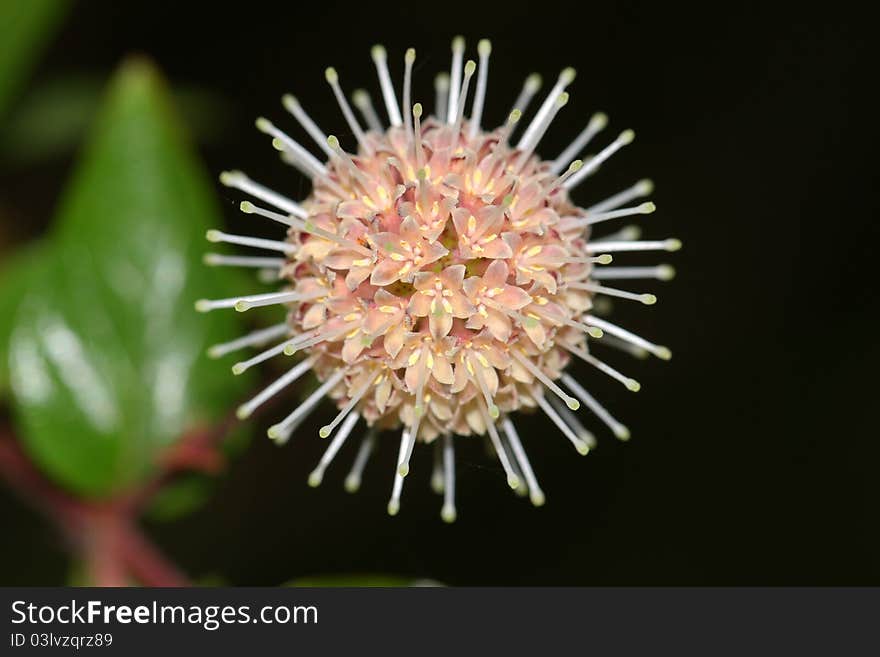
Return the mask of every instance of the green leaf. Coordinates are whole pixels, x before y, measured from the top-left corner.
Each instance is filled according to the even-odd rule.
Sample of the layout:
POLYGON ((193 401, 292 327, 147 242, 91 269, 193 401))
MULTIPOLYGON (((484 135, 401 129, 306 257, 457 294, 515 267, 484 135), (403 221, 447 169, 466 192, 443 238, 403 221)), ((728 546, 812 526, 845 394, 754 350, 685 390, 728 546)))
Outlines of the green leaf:
POLYGON ((28 74, 36 59, 52 32, 63 16, 69 4, 68 0, 3 0, 0 4, 0 114, 2 114, 28 74))
POLYGON ((33 458, 53 478, 81 495, 104 495, 134 483, 151 471, 158 452, 198 425, 208 424, 230 411, 245 382, 230 375, 228 365, 204 357, 205 347, 238 334, 236 313, 218 312, 202 315, 193 312, 194 299, 233 296, 239 288, 225 271, 203 267, 204 232, 218 223, 218 211, 207 178, 190 151, 157 72, 142 59, 126 62, 112 83, 84 155, 69 186, 56 221, 51 258, 45 258, 18 311, 11 336, 10 371, 23 444, 33 458))
POLYGON ((14 254, 2 263, 0 270, 0 396, 4 395, 8 388, 8 347, 16 312, 42 260, 44 252, 49 248, 43 244, 34 244, 23 249, 14 254))

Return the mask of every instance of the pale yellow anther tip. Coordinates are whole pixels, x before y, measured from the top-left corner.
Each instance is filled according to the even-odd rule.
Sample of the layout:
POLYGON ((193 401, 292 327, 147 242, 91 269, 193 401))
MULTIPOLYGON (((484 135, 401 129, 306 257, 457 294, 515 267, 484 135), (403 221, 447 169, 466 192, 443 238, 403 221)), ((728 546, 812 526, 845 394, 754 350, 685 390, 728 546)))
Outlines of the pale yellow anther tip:
POLYGON ((385 48, 382 44, 377 44, 371 47, 371 55, 374 60, 384 60, 387 56, 387 52, 385 48))
POLYGON ((441 517, 443 521, 450 524, 455 522, 457 517, 456 511, 454 507, 444 505, 441 511, 441 517))
POLYGON ((583 456, 587 455, 590 451, 590 447, 584 442, 580 442, 576 445, 576 449, 579 454, 583 456))
POLYGON ((542 85, 542 76, 538 73, 531 73, 526 79, 525 85, 526 89, 530 94, 534 94, 539 90, 542 85))
POLYGON ((613 256, 610 254, 602 254, 597 257, 596 261, 598 264, 605 265, 610 264, 613 260, 613 256))
POLYGON ((288 356, 292 356, 296 353, 297 349, 295 346, 291 345, 287 345, 284 349, 283 351, 284 355, 288 356))
POLYGON ((570 96, 567 92, 563 92, 557 99, 557 105, 559 108, 564 107, 568 103, 570 96))
POLYGON ((508 486, 512 489, 517 489, 520 484, 519 478, 515 475, 510 475, 507 479, 508 486))
POLYGON ((248 408, 244 406, 240 406, 236 411, 236 417, 240 420, 244 420, 251 416, 251 412, 248 408))
POLYGON ((680 250, 682 248, 682 244, 681 240, 674 238, 665 241, 665 250, 672 252, 680 250))
POLYGON ((627 389, 633 392, 637 392, 641 390, 641 385, 636 379, 628 378, 625 383, 627 389))
POLYGON ((573 161, 568 168, 569 172, 574 173, 580 170, 583 165, 583 161, 578 159, 573 161))
POLYGON ((220 242, 222 238, 222 233, 217 230, 213 229, 206 232, 206 239, 211 242, 220 242))
POLYGON ((336 151, 340 146, 338 138, 334 135, 329 135, 327 139, 327 143, 330 148, 336 151))
POLYGON ((530 494, 530 500, 534 507, 539 507, 545 504, 546 500, 545 496, 542 491, 537 491, 532 491, 530 494))
POLYGON ((362 108, 366 106, 369 101, 369 95, 367 91, 359 88, 360 89, 355 89, 352 93, 352 100, 356 107, 362 108))
POLYGON ((580 407, 580 402, 576 399, 570 397, 564 401, 568 408, 573 411, 577 411, 580 407))
POLYGON ((319 431, 319 437, 324 438, 328 438, 332 430, 330 426, 328 425, 324 425, 326 426, 321 427, 319 431))
POLYGON ((252 306, 248 301, 240 300, 235 303, 234 308, 237 312, 245 312, 249 310, 252 306))
POLYGON ((402 477, 406 477, 409 473, 410 469, 408 463, 400 463, 397 469, 398 474, 402 477))
POLYGON ((258 130, 262 132, 267 133, 272 130, 274 126, 269 120, 264 117, 258 117, 255 121, 255 125, 258 130))
POLYGON ((329 67, 325 69, 325 78, 331 85, 338 82, 338 73, 334 67, 329 67))
POLYGON ((621 145, 625 145, 630 143, 634 140, 635 136, 635 132, 631 129, 627 129, 620 133, 618 137, 618 141, 621 145))
POLYGON ((282 429, 280 425, 272 425, 267 431, 267 435, 270 439, 274 440, 278 440, 282 435, 282 429))
POLYGON ((594 130, 601 130, 607 125, 608 121, 608 116, 603 112, 596 112, 591 118, 590 122, 594 130))
POLYGON ((219 178, 220 182, 225 186, 234 186, 237 182, 246 178, 243 173, 236 171, 224 171, 220 173, 219 178))
POLYGON ((241 212, 250 214, 254 212, 254 206, 251 202, 247 201, 243 201, 239 204, 239 208, 241 212))
POLYGON ((652 193, 654 189, 654 182, 650 179, 642 179, 636 183, 637 189, 640 194, 644 196, 648 195, 652 193))
POLYGON ((561 71, 559 78, 564 84, 569 84, 575 80, 576 74, 576 70, 572 67, 567 67, 561 71))
POLYGON ((498 407, 499 406, 493 404, 493 405, 489 406, 488 411, 489 414, 491 418, 496 419, 500 416, 500 411, 498 407))
POLYGON ((412 112, 414 117, 416 118, 420 118, 422 116, 423 110, 421 103, 415 103, 413 106, 412 112))
POLYGON ((463 51, 465 48, 465 40, 463 36, 459 35, 453 38, 452 43, 452 51, 463 51))
POLYGON ((204 299, 200 299, 195 302, 194 307, 197 312, 204 313, 211 311, 211 305, 209 300, 204 299))
POLYGON ((400 507, 399 503, 393 501, 388 503, 387 511, 390 516, 394 516, 398 514, 400 507))
POLYGON ((663 265, 659 265, 657 270, 658 274, 658 278, 663 281, 668 281, 673 279, 676 275, 676 271, 674 267, 670 265, 665 264, 663 265))
POLYGON ((588 327, 587 333, 592 337, 596 339, 600 339, 604 336, 604 332, 602 329, 595 327, 588 327))
POLYGON ((639 209, 642 214, 648 214, 652 213, 656 211, 656 205, 652 202, 647 202, 640 204, 639 209))
POLYGON ((415 61, 416 57, 416 50, 413 48, 408 48, 405 53, 405 62, 411 64, 415 61))
POLYGON ((436 90, 444 92, 449 90, 450 86, 450 77, 448 73, 442 72, 437 75, 434 80, 434 85, 436 90))
POLYGON ((309 475, 308 480, 308 486, 315 488, 320 486, 323 477, 323 473, 318 470, 315 470, 309 475))
POLYGON ((654 305, 657 301, 657 297, 653 294, 642 294, 639 300, 645 305, 654 305))
POLYGON ((508 120, 509 124, 514 124, 520 120, 522 113, 520 109, 515 109, 511 111, 508 120))
POLYGON ((491 40, 483 38, 478 43, 478 54, 483 57, 488 57, 491 53, 492 49, 491 40))
POLYGON ((361 483, 359 478, 355 476, 347 477, 344 483, 344 489, 349 493, 354 493, 358 491, 361 483))
POLYGON ((292 94, 289 93, 282 96, 282 104, 286 109, 290 110, 293 108, 298 108, 299 104, 298 99, 292 94))
POLYGON ((467 76, 472 76, 476 69, 476 62, 473 60, 468 60, 464 67, 464 74, 467 76))
POLYGON ((617 438, 622 441, 627 441, 631 438, 631 434, 629 429, 622 425, 615 428, 614 433, 617 438))
POLYGON ((663 360, 670 360, 672 357, 672 353, 670 349, 664 346, 660 346, 655 349, 654 353, 657 357, 663 360))
POLYGON ((233 365, 231 369, 233 374, 237 376, 238 375, 242 374, 245 370, 245 366, 241 363, 237 363, 233 365))

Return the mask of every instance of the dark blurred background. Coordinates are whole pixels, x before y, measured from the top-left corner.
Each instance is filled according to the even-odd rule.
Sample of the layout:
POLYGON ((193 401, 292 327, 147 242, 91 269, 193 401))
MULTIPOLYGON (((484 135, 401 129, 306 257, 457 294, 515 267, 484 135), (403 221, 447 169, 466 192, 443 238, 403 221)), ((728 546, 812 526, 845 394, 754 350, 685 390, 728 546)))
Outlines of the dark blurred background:
MULTIPOLYGON (((462 32, 473 57, 480 36, 493 39, 485 124, 502 122, 529 71, 540 71, 549 84, 564 65, 579 69, 570 100, 540 149, 555 156, 598 109, 612 117, 607 137, 632 126, 638 139, 575 194, 586 205, 645 176, 655 179, 658 212, 643 221, 646 237, 682 237, 685 249, 663 257, 679 270, 675 282, 644 286, 660 296, 654 309, 616 304, 614 319, 674 349, 672 362, 637 361, 612 353, 606 358, 643 383, 636 395, 584 367, 576 373, 634 433, 629 444, 618 443, 596 422, 599 448, 584 459, 541 417, 522 420, 522 436, 549 501, 539 510, 513 495, 479 442, 464 445, 459 470, 459 521, 450 527, 439 521, 440 500, 429 490, 430 450, 418 450, 399 517, 386 516, 397 439, 385 440, 356 497, 342 491, 342 480, 355 448, 350 444, 318 490, 305 483, 324 446, 315 436, 323 414, 317 412, 285 449, 263 438, 268 416, 204 507, 179 521, 148 524, 149 533, 189 574, 207 581, 269 585, 318 574, 385 573, 431 578, 449 584, 880 584, 877 465, 880 457, 874 398, 877 366, 875 259, 879 225, 869 198, 876 172, 876 113, 859 93, 873 79, 877 54, 870 45, 866 19, 836 3, 815 11, 737 2, 686 10, 666 3, 273 3, 217 4, 92 0, 75 4, 29 84, 68 79, 103 82, 125 55, 138 51, 152 57, 180 94, 201 101, 200 148, 212 173, 238 167, 297 198, 307 193, 307 183, 280 163, 264 137, 251 127, 257 115, 283 120, 280 95, 293 91, 326 131, 345 136, 344 123, 323 76, 324 66, 335 65, 347 92, 364 85, 379 98, 369 47, 378 41, 387 45, 394 75, 400 76, 405 47, 417 48, 414 99, 433 105, 432 76, 449 65, 449 39, 462 32)), ((4 489, 0 489, 0 583, 53 584, 66 581, 68 560, 51 526, 4 489)), ((3 254, 45 231, 75 153, 63 151, 40 162, 2 169, 3 254)), ((239 225, 237 195, 217 185, 230 227, 239 225)))

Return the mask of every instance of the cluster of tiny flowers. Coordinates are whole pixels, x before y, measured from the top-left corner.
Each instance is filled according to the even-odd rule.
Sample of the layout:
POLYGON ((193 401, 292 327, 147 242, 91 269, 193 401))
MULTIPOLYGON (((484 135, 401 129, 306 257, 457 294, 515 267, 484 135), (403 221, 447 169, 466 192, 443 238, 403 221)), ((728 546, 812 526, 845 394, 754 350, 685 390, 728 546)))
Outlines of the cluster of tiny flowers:
POLYGON ((596 442, 574 413, 583 403, 621 439, 630 432, 564 370, 574 356, 636 391, 640 385, 592 355, 589 342, 599 340, 635 353, 650 353, 667 360, 671 352, 593 314, 596 294, 654 304, 655 297, 605 286, 606 279, 671 279, 672 267, 607 267, 614 252, 677 250, 678 240, 640 241, 632 226, 598 239, 590 235, 595 223, 655 211, 652 202, 622 207, 652 191, 647 179, 585 210, 571 203, 569 192, 635 136, 628 129, 589 159, 575 159, 608 122, 603 114, 595 114, 572 144, 553 160, 542 160, 534 151, 568 97, 565 88, 575 79, 574 69, 565 69, 515 143, 512 139, 542 80, 529 75, 504 125, 491 131, 480 126, 488 84, 489 41, 479 42, 479 62, 464 62, 464 39, 453 40, 451 73, 437 75, 435 113, 427 117, 420 103, 410 102, 415 50, 406 51, 401 107, 398 103, 382 46, 372 48, 389 127, 382 124, 368 94, 360 89, 351 97, 367 127, 361 127, 332 67, 325 74, 357 146, 355 154, 344 150, 335 136, 326 136, 292 95, 282 102, 322 152, 321 159, 264 118, 257 119, 258 130, 271 136, 282 157, 313 182, 312 195, 298 203, 237 172, 224 172, 221 181, 270 207, 243 202, 240 210, 283 224, 287 239, 277 241, 210 231, 207 239, 282 253, 280 258, 207 254, 207 264, 267 269, 285 285, 280 292, 197 302, 198 311, 279 305, 287 315, 279 324, 211 348, 214 358, 245 348, 278 343, 233 367, 236 375, 273 356, 303 354, 304 358, 237 411, 241 419, 311 370, 320 386, 267 433, 283 444, 324 397, 333 400, 340 411, 319 431, 322 438, 334 436, 309 481, 315 486, 360 419, 368 428, 345 484, 356 491, 379 431, 396 430, 401 436, 388 513, 396 514, 415 443, 435 443, 434 488, 444 496, 441 517, 450 522, 456 517, 454 436, 487 435, 512 488, 527 493, 536 506, 545 500, 510 416, 518 410, 541 410, 582 455, 596 442), (472 84, 474 95, 469 116, 464 113, 472 84))

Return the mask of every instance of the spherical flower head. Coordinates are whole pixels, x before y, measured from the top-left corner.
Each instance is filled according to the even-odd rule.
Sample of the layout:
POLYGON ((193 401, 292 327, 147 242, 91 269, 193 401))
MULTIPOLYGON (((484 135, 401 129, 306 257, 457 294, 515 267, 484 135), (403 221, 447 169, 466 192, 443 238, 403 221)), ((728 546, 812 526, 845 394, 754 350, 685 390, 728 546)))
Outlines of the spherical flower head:
POLYGON ((347 152, 334 135, 326 136, 293 96, 286 96, 283 103, 323 152, 322 160, 264 118, 256 122, 287 160, 313 181, 313 192, 301 202, 292 201, 236 172, 225 173, 220 180, 275 207, 276 211, 245 202, 241 208, 286 225, 286 240, 276 241, 215 233, 208 238, 281 252, 282 259, 209 256, 209 263, 270 267, 285 284, 282 292, 198 303, 199 310, 227 307, 246 310, 257 305, 281 304, 287 317, 276 326, 213 348, 213 356, 284 337, 284 341, 233 368, 236 373, 277 354, 306 356, 285 375, 239 410, 241 418, 308 371, 313 371, 322 385, 268 433, 282 443, 324 396, 335 401, 340 412, 319 431, 322 438, 336 434, 309 482, 318 486, 327 467, 360 419, 370 427, 345 486, 355 490, 378 430, 397 430, 401 439, 389 513, 395 514, 415 443, 436 443, 434 487, 444 493, 443 519, 454 520, 454 436, 488 435, 511 486, 527 492, 536 506, 545 502, 510 416, 520 410, 540 409, 584 455, 595 441, 574 413, 584 403, 621 438, 628 437, 628 431, 564 370, 575 356, 637 391, 639 384, 593 356, 590 343, 608 335, 627 350, 651 352, 666 359, 669 351, 592 314, 596 294, 653 303, 657 297, 604 286, 602 278, 670 278, 669 266, 604 268, 616 252, 677 248, 677 241, 640 242, 623 233, 596 241, 591 227, 606 220, 653 212, 654 204, 620 207, 652 191, 646 180, 586 210, 572 203, 569 192, 634 137, 627 130, 585 163, 576 157, 608 121, 597 113, 569 148, 552 161, 535 154, 543 135, 569 99, 565 89, 575 78, 573 69, 565 69, 517 141, 513 139, 523 113, 540 86, 540 79, 530 75, 505 124, 493 130, 481 127, 491 46, 484 40, 478 45, 480 64, 463 62, 464 40, 455 39, 450 76, 438 76, 436 114, 425 117, 421 103, 411 104, 412 48, 406 52, 402 111, 391 84, 384 47, 372 49, 390 127, 383 127, 366 91, 352 97, 368 126, 362 129, 347 101, 334 68, 325 74, 356 144, 347 152), (476 88, 469 117, 464 112, 473 82, 476 88))

